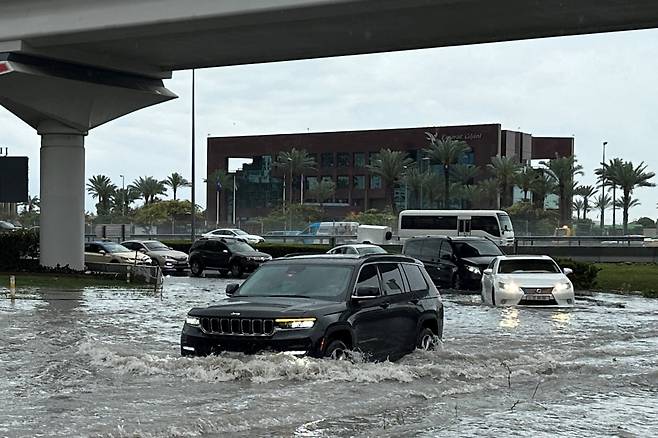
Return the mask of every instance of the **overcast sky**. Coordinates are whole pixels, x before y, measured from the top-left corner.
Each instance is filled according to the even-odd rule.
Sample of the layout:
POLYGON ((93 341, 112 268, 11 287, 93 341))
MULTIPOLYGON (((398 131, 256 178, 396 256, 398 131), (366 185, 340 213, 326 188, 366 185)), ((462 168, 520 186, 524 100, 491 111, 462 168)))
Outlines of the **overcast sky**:
MULTIPOLYGON (((593 170, 600 162, 602 141, 608 141, 607 158, 619 157, 637 163, 644 160, 652 171, 658 171, 655 128, 658 117, 658 88, 655 81, 658 68, 658 30, 651 30, 446 48, 197 70, 197 203, 205 204, 206 137, 239 135, 390 128, 489 123, 501 123, 503 129, 521 130, 539 136, 574 136, 577 159, 586 168, 582 183, 594 184, 593 170)), ((190 177, 190 151, 191 75, 189 71, 176 72, 165 84, 180 98, 132 114, 93 130, 86 140, 86 175, 106 174, 120 187, 120 173, 126 176, 126 185, 139 176, 149 175, 161 179, 175 171, 190 177)), ((12 155, 28 155, 30 159, 30 194, 38 194, 39 138, 34 131, 6 110, 0 107, 1 146, 8 146, 12 155)), ((649 188, 636 191, 642 205, 631 211, 631 218, 642 216, 656 217, 657 188, 649 188)), ((88 196, 85 209, 93 212, 95 202, 88 196)), ((189 198, 190 190, 186 188, 181 196, 189 198)))

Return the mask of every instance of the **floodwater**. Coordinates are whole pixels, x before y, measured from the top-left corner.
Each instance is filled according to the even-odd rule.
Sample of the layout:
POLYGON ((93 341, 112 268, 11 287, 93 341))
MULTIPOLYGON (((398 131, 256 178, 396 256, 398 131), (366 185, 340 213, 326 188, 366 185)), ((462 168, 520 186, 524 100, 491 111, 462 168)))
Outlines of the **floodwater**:
POLYGON ((272 354, 253 356, 232 355, 206 358, 179 358, 179 331, 188 308, 223 299, 226 279, 166 278, 162 297, 139 291, 89 288, 77 291, 33 290, 23 300, 0 299, 0 436, 98 436, 102 437, 149 436, 420 436, 645 437, 658 435, 658 300, 598 294, 595 301, 579 301, 576 308, 566 311, 531 309, 496 309, 480 306, 477 296, 445 296, 445 335, 439 352, 416 352, 395 363, 345 363, 272 354))

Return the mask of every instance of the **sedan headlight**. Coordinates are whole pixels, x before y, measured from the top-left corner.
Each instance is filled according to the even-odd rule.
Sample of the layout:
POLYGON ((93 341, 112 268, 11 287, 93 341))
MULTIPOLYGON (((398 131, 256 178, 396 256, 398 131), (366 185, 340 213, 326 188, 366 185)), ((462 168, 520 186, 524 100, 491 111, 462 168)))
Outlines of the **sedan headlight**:
POLYGON ((196 327, 199 327, 200 323, 200 321, 198 317, 188 315, 185 320, 185 323, 188 325, 196 327))
POLYGON ((477 275, 481 275, 481 271, 478 267, 467 265, 465 265, 465 269, 470 272, 477 275))
POLYGON ((554 287, 554 291, 559 292, 564 292, 568 291, 572 289, 572 284, 569 282, 563 282, 556 284, 554 287))
POLYGON ((275 324, 276 328, 283 329, 309 329, 313 327, 316 321, 316 318, 279 318, 275 320, 275 324))
POLYGON ((518 293, 519 291, 519 287, 515 283, 511 283, 499 282, 498 284, 498 288, 507 293, 518 293))

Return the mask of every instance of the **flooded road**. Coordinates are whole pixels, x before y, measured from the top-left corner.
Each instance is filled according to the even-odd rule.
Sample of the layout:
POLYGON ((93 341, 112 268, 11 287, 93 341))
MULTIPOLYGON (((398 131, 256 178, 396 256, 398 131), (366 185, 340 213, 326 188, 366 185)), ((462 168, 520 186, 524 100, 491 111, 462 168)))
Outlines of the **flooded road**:
POLYGON ((87 289, 79 291, 33 290, 28 299, 0 299, 0 436, 303 436, 534 436, 609 436, 636 437, 658 436, 658 300, 599 294, 596 302, 579 301, 576 308, 566 311, 531 309, 493 309, 479 305, 479 297, 444 296, 446 318, 443 345, 437 352, 416 352, 395 363, 344 363, 273 354, 250 357, 237 354, 211 358, 180 358, 178 337, 187 309, 223 299, 226 279, 167 278, 162 299, 136 290, 87 289))

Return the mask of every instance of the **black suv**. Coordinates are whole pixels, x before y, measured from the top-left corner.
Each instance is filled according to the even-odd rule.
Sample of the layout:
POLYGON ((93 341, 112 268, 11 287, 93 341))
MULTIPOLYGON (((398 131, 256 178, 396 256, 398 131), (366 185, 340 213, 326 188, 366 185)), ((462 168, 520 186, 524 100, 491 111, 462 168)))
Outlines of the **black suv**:
POLYGON ((241 285, 229 284, 226 288, 227 299, 220 304, 204 308, 194 308, 189 311, 181 334, 181 355, 205 355, 227 351, 250 353, 269 350, 316 357, 347 358, 350 351, 361 351, 367 358, 376 360, 395 359, 417 348, 432 349, 443 332, 443 306, 438 292, 420 263, 411 258, 397 255, 324 255, 290 256, 277 259, 262 266, 241 285))
POLYGON ((458 290, 480 291, 482 274, 492 260, 503 253, 497 245, 488 239, 480 237, 440 237, 429 236, 427 237, 414 237, 405 241, 402 253, 408 256, 422 261, 433 282, 438 286, 458 290))
POLYGON ((206 238, 195 241, 190 250, 189 259, 190 271, 193 276, 200 276, 204 270, 211 269, 217 270, 223 275, 229 273, 239 279, 245 273, 253 272, 257 268, 263 263, 273 258, 268 254, 257 251, 249 245, 241 240, 225 238, 219 239, 204 239, 206 238))

